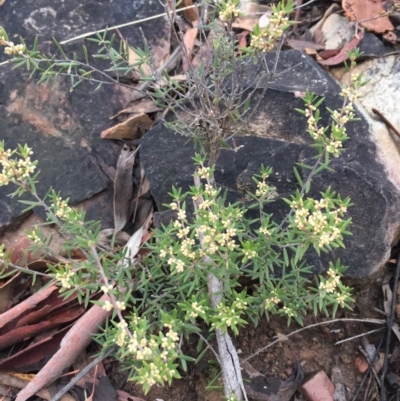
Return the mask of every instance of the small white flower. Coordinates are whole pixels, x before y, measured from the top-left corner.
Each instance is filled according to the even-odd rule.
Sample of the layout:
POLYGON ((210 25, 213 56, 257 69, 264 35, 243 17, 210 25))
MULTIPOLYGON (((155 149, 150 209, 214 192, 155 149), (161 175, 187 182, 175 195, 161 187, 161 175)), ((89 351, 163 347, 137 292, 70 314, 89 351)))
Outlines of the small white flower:
POLYGON ((107 300, 106 300, 103 305, 102 308, 108 312, 110 312, 113 308, 113 306, 111 302, 107 300))
POLYGON ((119 310, 125 310, 126 308, 125 302, 121 301, 116 301, 116 305, 119 310))

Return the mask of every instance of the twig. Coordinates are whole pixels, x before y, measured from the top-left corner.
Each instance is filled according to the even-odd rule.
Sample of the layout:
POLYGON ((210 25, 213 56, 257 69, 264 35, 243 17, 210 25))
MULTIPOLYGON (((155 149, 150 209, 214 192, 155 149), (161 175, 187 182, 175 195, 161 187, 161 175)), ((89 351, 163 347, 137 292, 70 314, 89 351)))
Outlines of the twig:
POLYGON ((27 268, 22 267, 9 262, 3 259, 0 259, 0 264, 2 264, 6 265, 6 266, 18 271, 32 275, 37 275, 42 276, 48 278, 53 278, 48 274, 47 274, 31 270, 27 268))
POLYGON ((369 356, 367 352, 361 347, 359 347, 360 352, 361 352, 368 363, 371 371, 372 371, 373 374, 379 387, 381 388, 382 386, 377 374, 377 373, 374 368, 373 365, 372 361, 371 361, 369 356))
MULTIPOLYGON (((107 31, 107 32, 113 30, 128 26, 135 25, 140 23, 145 22, 162 17, 168 14, 166 11, 165 13, 163 13, 152 16, 139 20, 126 23, 115 26, 100 30, 96 31, 88 32, 78 36, 65 40, 60 42, 60 44, 65 44, 76 40, 83 39, 89 36, 95 35, 97 33, 101 33, 107 31)), ((195 5, 191 5, 193 6, 189 6, 178 9, 175 12, 183 11, 189 9, 196 7, 195 5)), ((173 11, 168 12, 172 14, 173 11)))
POLYGON ((372 108, 373 113, 379 116, 384 123, 399 137, 400 137, 400 133, 394 126, 381 112, 374 108, 372 108))
MULTIPOLYGON (((157 69, 155 73, 156 77, 160 77, 163 70, 167 70, 168 71, 169 66, 176 61, 176 60, 180 55, 180 49, 181 48, 177 47, 164 63, 157 69)), ((147 95, 143 92, 151 85, 152 81, 146 81, 142 83, 135 87, 136 91, 130 100, 132 101, 137 100, 147 95)))
POLYGON ((365 336, 379 331, 381 331, 385 328, 378 328, 380 329, 375 329, 358 335, 336 342, 335 345, 338 345, 343 343, 349 341, 365 336))
MULTIPOLYGON (((399 255, 397 262, 394 278, 393 285, 394 289, 392 298, 391 307, 389 318, 387 322, 387 334, 386 339, 384 360, 381 377, 381 383, 384 384, 388 366, 388 357, 390 350, 390 344, 392 328, 394 320, 395 308, 397 296, 397 292, 396 289, 398 284, 400 271, 400 257, 399 255)), ((385 387, 383 384, 381 387, 381 401, 386 401, 386 394, 385 387)))
POLYGON ((365 392, 364 399, 364 401, 367 401, 367 398, 369 394, 372 378, 372 376, 370 376, 368 381, 367 388, 365 392))
POLYGON ((219 364, 220 363, 221 363, 220 359, 218 354, 212 346, 202 334, 198 333, 196 333, 205 343, 209 349, 213 352, 219 364))
MULTIPOLYGON (((293 335, 308 329, 319 326, 329 324, 336 322, 347 322, 352 321, 376 324, 385 324, 386 322, 385 320, 373 319, 367 319, 347 318, 343 318, 341 319, 335 319, 317 323, 304 327, 293 332, 288 334, 285 334, 285 337, 289 337, 293 335)), ((253 354, 248 357, 243 360, 247 361, 269 348, 282 340, 279 339, 272 342, 266 346, 260 349, 253 354)))
MULTIPOLYGON (((351 400, 352 401, 357 401, 358 399, 358 395, 360 392, 362 388, 367 377, 370 376, 370 379, 371 379, 371 376, 369 374, 371 367, 371 365, 368 365, 368 369, 365 373, 356 391, 351 400)), ((380 348, 382 344, 382 336, 381 338, 378 345, 375 349, 373 360, 378 356, 378 351, 380 348)), ((370 382, 371 380, 368 381, 367 391, 369 388, 370 382)))
POLYGON ((107 350, 105 354, 96 358, 83 369, 64 387, 57 393, 52 397, 50 401, 58 401, 64 395, 72 388, 73 388, 78 381, 95 366, 103 360, 114 352, 118 347, 114 345, 107 350))

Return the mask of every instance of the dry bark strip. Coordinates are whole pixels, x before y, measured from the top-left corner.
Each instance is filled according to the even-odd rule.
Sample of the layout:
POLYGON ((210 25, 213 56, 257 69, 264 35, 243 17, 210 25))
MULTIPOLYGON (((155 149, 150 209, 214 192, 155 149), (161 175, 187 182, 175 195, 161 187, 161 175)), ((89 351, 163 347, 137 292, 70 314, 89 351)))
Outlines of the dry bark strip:
POLYGON ((8 323, 18 318, 19 316, 28 311, 35 308, 42 301, 48 298, 52 293, 58 289, 56 286, 51 286, 36 293, 27 299, 12 308, 8 311, 0 315, 0 328, 4 327, 8 323))
POLYGON ((73 324, 65 327, 53 334, 50 334, 46 337, 34 343, 32 343, 27 347, 5 359, 0 360, 0 371, 3 370, 11 371, 13 370, 17 371, 21 368, 25 368, 29 366, 40 362, 47 356, 57 350, 61 341, 73 324))
POLYGON ((7 333, 1 336, 0 337, 0 350, 4 349, 10 346, 18 343, 18 342, 44 332, 48 330, 61 325, 61 324, 70 322, 76 319, 83 314, 85 310, 83 306, 78 305, 66 310, 60 310, 50 315, 45 319, 35 324, 22 326, 12 329, 7 333))
MULTIPOLYGON (((91 342, 93 333, 98 332, 99 328, 111 314, 112 312, 108 312, 99 306, 94 305, 82 316, 65 336, 60 345, 60 348, 36 376, 17 396, 16 401, 25 401, 40 390, 52 383, 62 374, 63 370, 69 367, 91 342)), ((107 295, 103 295, 99 300, 103 302, 111 300, 107 295)))

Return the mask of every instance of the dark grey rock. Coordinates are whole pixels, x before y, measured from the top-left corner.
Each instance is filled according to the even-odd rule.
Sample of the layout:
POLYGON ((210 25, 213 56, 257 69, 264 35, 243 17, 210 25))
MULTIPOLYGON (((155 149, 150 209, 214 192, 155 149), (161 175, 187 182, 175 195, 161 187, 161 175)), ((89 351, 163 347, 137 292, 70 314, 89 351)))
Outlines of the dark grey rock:
POLYGON ((384 45, 384 44, 374 33, 370 32, 365 32, 364 36, 360 43, 358 47, 362 54, 362 58, 379 57, 384 55, 390 52, 390 49, 384 45))
MULTIPOLYGON (((297 188, 292 166, 298 161, 313 165, 315 152, 310 146, 311 141, 306 130, 306 118, 294 110, 305 107, 297 93, 308 89, 325 97, 324 106, 334 109, 341 108, 342 99, 339 95, 340 87, 320 66, 309 57, 295 50, 281 53, 278 65, 278 75, 265 95, 256 114, 243 134, 235 138, 236 151, 226 149, 222 150, 216 166, 215 176, 217 184, 228 191, 228 200, 246 202, 246 190, 254 191, 255 187, 251 177, 259 172, 260 165, 272 166, 274 171, 268 182, 277 187, 276 201, 267 206, 267 212, 272 213, 278 222, 285 216, 288 210, 282 199, 290 196, 297 188)), ((313 250, 309 255, 318 273, 327 269, 327 261, 340 258, 342 263, 349 267, 347 274, 354 277, 363 277, 379 269, 387 259, 397 231, 400 225, 400 194, 388 178, 383 166, 376 155, 377 149, 370 135, 368 125, 363 117, 360 121, 347 124, 347 131, 350 138, 345 144, 346 150, 342 157, 334 159, 332 166, 335 172, 319 175, 314 179, 310 196, 317 197, 330 186, 344 197, 349 196, 354 204, 348 213, 353 220, 350 230, 354 235, 345 238, 346 249, 340 249, 318 258, 313 250)), ((165 210, 163 204, 171 202, 168 193, 173 185, 187 190, 192 183, 194 146, 186 138, 173 134, 160 124, 147 133, 142 140, 141 159, 151 186, 151 192, 160 210, 165 210)), ((251 103, 256 104, 263 90, 263 82, 257 90, 251 103)), ((329 113, 322 109, 322 125, 329 124, 329 113)), ((259 73, 255 67, 249 74, 249 83, 259 73)), ((274 60, 275 54, 270 52, 267 56, 271 65, 274 60)))
MULTIPOLYGON (((38 77, 29 78, 29 74, 20 70, 12 70, 9 65, 0 68, 0 140, 5 140, 7 148, 14 148, 18 143, 31 145, 34 152, 33 158, 40 161, 38 167, 41 171, 39 178, 38 191, 42 196, 51 186, 74 205, 97 195, 95 199, 112 199, 113 178, 119 147, 117 142, 100 140, 100 132, 114 124, 108 119, 125 107, 132 92, 128 89, 114 85, 104 85, 95 93, 96 84, 84 82, 71 93, 69 79, 61 78, 53 88, 34 84, 38 77)), ((158 0, 142 1, 117 0, 108 2, 94 2, 43 0, 6 1, 0 8, 0 25, 4 27, 14 43, 19 43, 19 36, 24 37, 29 47, 38 35, 40 49, 48 54, 53 54, 57 51, 52 41, 53 36, 59 41, 84 33, 135 20, 164 11, 158 0)), ((17 199, 11 199, 6 196, 14 190, 12 186, 0 187, 0 234, 7 228, 23 219, 21 212, 25 206, 18 203, 17 199)), ((113 208, 112 201, 108 203, 101 201, 101 207, 94 207, 85 202, 91 219, 101 220, 104 227, 113 227, 113 208)), ((142 46, 143 39, 138 26, 122 28, 121 32, 132 46, 142 46)), ((161 30, 155 29, 156 21, 140 25, 150 43, 156 43, 161 30)), ((68 54, 81 49, 82 40, 64 46, 68 54)), ((85 41, 91 52, 96 50, 96 44, 85 41)), ((102 60, 92 59, 97 66, 107 66, 102 60)), ((1 50, 0 62, 9 59, 1 50)))

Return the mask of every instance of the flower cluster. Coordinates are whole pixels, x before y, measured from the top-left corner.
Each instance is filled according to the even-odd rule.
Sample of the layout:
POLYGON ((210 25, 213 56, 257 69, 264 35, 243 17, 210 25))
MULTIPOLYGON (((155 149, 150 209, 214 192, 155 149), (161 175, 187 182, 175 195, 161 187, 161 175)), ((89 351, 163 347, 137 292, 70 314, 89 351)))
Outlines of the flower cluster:
POLYGON ((317 126, 320 119, 319 111, 314 103, 315 99, 306 101, 306 109, 304 113, 307 118, 308 116, 308 131, 311 137, 324 148, 327 152, 335 157, 340 156, 343 145, 343 141, 347 140, 346 129, 343 125, 354 117, 352 104, 350 103, 340 112, 336 110, 331 113, 334 121, 331 128, 331 134, 329 138, 326 134, 328 129, 317 126))
POLYGON ((24 53, 26 47, 23 43, 16 45, 11 41, 8 41, 8 38, 7 38, 5 33, 0 26, 0 46, 6 46, 4 50, 5 54, 9 55, 22 54, 24 53))
POLYGON ((275 9, 269 19, 270 23, 265 27, 262 28, 257 24, 253 29, 250 46, 255 49, 263 52, 267 52, 271 50, 275 44, 282 36, 284 32, 290 25, 289 20, 287 16, 290 11, 283 9, 279 10, 275 9))
POLYGON ((320 281, 319 285, 320 297, 327 293, 333 300, 335 302, 342 307, 346 307, 346 303, 353 301, 350 295, 350 288, 343 285, 341 281, 342 275, 339 266, 334 266, 331 262, 329 266, 327 273, 327 278, 320 276, 320 281))
MULTIPOLYGON (((253 301, 253 298, 246 293, 246 291, 239 293, 234 290, 229 298, 230 306, 227 305, 227 302, 223 301, 217 305, 214 316, 209 317, 212 323, 212 327, 221 329, 221 330, 225 331, 230 327, 233 331, 233 332, 237 333, 237 326, 242 326, 247 323, 239 317, 248 310, 249 306, 253 301)), ((228 297, 226 300, 228 301, 228 297)))
POLYGON ((114 287, 110 284, 106 285, 101 286, 100 290, 101 288, 101 290, 104 294, 108 294, 113 288, 114 287))
POLYGON ((340 282, 340 276, 333 268, 329 268, 327 274, 329 277, 329 279, 320 282, 319 289, 327 292, 328 293, 333 293, 340 282))
POLYGON ((27 233, 27 236, 30 241, 36 243, 36 244, 40 244, 41 242, 40 233, 38 229, 36 229, 32 231, 27 233))
POLYGON ((243 326, 247 322, 240 317, 243 312, 247 309, 247 301, 237 298, 229 307, 224 303, 219 304, 216 309, 216 314, 212 316, 210 320, 212 321, 211 326, 213 329, 218 328, 225 332, 230 327, 234 333, 238 334, 238 330, 237 326, 243 326))
POLYGON ((6 256, 5 251, 5 247, 4 245, 0 245, 0 261, 3 261, 4 260, 6 256))
POLYGON ((119 322, 115 328, 114 343, 123 348, 125 353, 137 361, 141 361, 141 367, 137 368, 138 374, 137 381, 142 384, 146 392, 155 383, 163 384, 166 382, 170 383, 173 378, 179 376, 175 368, 177 366, 171 363, 177 356, 177 349, 179 338, 178 333, 172 323, 165 323, 166 334, 161 329, 157 335, 148 333, 149 328, 148 323, 146 318, 140 317, 135 313, 132 318, 130 328, 125 320, 119 322))
POLYGON ((289 317, 289 318, 298 316, 296 311, 293 307, 283 306, 280 312, 285 315, 289 317))
POLYGON ((74 275, 74 274, 68 267, 63 271, 58 272, 55 276, 55 279, 59 281, 61 284, 62 288, 66 289, 70 289, 72 286, 73 285, 72 278, 74 275))
POLYGON ((70 207, 68 205, 67 200, 63 200, 61 197, 57 196, 54 200, 52 207, 57 217, 64 220, 68 220, 72 215, 75 211, 70 207))
POLYGON ((355 119, 354 108, 354 102, 361 97, 359 90, 361 86, 365 85, 360 74, 353 74, 351 77, 351 82, 349 86, 343 88, 340 94, 344 99, 344 106, 339 110, 329 110, 333 122, 331 126, 331 135, 327 136, 328 127, 324 128, 318 125, 321 118, 318 108, 323 99, 319 99, 307 92, 304 99, 306 107, 305 112, 301 111, 308 119, 308 131, 310 135, 316 142, 318 146, 324 149, 330 154, 336 157, 340 156, 344 141, 348 139, 346 132, 345 124, 355 119))
POLYGON ((275 306, 281 302, 279 297, 277 296, 275 291, 272 291, 270 295, 266 300, 265 298, 265 302, 264 306, 266 310, 272 310, 275 306))
POLYGON ((268 185, 266 181, 268 179, 272 172, 272 168, 265 168, 262 164, 260 174, 253 177, 253 181, 257 184, 256 185, 255 197, 262 201, 270 198, 270 194, 274 192, 275 188, 268 185))
POLYGON ((294 211, 294 216, 292 220, 292 226, 303 232, 309 234, 312 239, 314 244, 319 248, 328 246, 337 241, 342 239, 342 233, 350 221, 344 221, 342 217, 347 212, 348 198, 343 201, 339 198, 334 198, 334 194, 328 190, 319 201, 311 198, 304 199, 297 194, 293 199, 290 205, 294 211))
POLYGON ((205 314, 205 310, 204 306, 200 305, 196 300, 195 302, 193 302, 191 306, 192 310, 189 313, 189 317, 192 318, 196 318, 200 315, 204 315, 205 314))
POLYGON ((179 196, 175 196, 174 201, 168 206, 176 212, 177 219, 170 226, 170 233, 174 235, 159 253, 161 258, 167 258, 167 263, 175 273, 181 273, 198 265, 199 261, 206 256, 211 257, 217 257, 239 248, 237 237, 241 231, 237 224, 243 217, 243 212, 238 207, 221 205, 220 192, 211 182, 209 178, 213 171, 201 164, 195 174, 208 181, 197 188, 193 188, 191 194, 193 200, 197 205, 194 223, 189 223, 185 209, 185 203, 180 201, 179 196))
POLYGON ((227 0, 225 1, 221 1, 219 5, 220 9, 219 16, 222 22, 223 21, 229 21, 239 16, 240 11, 238 7, 239 2, 236 0, 227 0))
POLYGON ((6 45, 7 45, 4 50, 5 54, 9 55, 22 54, 25 50, 25 45, 23 44, 14 45, 14 43, 12 42, 7 42, 6 45))
POLYGON ((111 312, 109 311, 113 310, 113 306, 111 302, 108 300, 107 300, 103 303, 102 308, 108 312, 111 312))
POLYGON ((353 109, 352 105, 355 101, 361 97, 360 91, 359 90, 362 85, 363 87, 363 82, 361 74, 352 73, 350 77, 350 85, 346 87, 346 86, 343 87, 341 92, 340 94, 343 98, 347 98, 349 103, 349 104, 345 106, 345 110, 347 107, 349 113, 353 111, 353 109))
POLYGON ((165 335, 161 330, 158 335, 159 336, 153 335, 149 339, 147 330, 148 328, 146 319, 135 315, 132 321, 132 325, 134 328, 130 337, 128 334, 127 325, 126 321, 122 321, 117 324, 117 328, 115 336, 115 343, 120 346, 126 346, 129 353, 134 355, 137 360, 142 360, 151 361, 160 358, 164 361, 171 357, 171 352, 175 354, 176 346, 179 339, 178 333, 176 332, 171 324, 163 324, 168 330, 165 335))
POLYGON ((23 146, 19 146, 18 150, 4 149, 4 141, 0 141, 0 165, 2 166, 2 170, 0 174, 0 186, 7 185, 11 182, 16 183, 23 183, 35 171, 37 162, 31 160, 30 156, 33 152, 27 145, 23 146), (18 156, 18 158, 13 158, 13 156, 18 156))
MULTIPOLYGON (((114 339, 115 344, 121 347, 127 342, 128 338, 129 331, 128 330, 128 325, 126 321, 125 320, 121 320, 121 321, 117 323, 117 330, 114 339)), ((112 310, 113 309, 108 309, 108 311, 112 310)))

